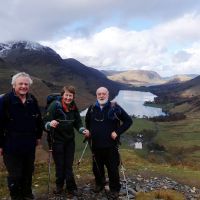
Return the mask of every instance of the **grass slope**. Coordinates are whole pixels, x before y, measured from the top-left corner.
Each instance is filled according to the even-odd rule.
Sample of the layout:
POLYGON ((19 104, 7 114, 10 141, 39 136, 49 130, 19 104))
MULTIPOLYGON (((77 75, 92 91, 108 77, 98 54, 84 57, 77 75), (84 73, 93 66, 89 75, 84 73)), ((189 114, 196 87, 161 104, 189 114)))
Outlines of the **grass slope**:
MULTIPOLYGON (((144 129, 154 130, 158 129, 158 133, 155 138, 156 142, 165 146, 167 152, 163 156, 166 162, 157 162, 158 159, 151 155, 145 148, 142 150, 134 150, 124 143, 120 148, 120 152, 126 171, 127 176, 130 176, 140 174, 147 177, 158 176, 165 176, 170 177, 184 184, 188 184, 192 186, 199 187, 200 185, 200 172, 198 167, 200 163, 200 140, 199 129, 200 117, 199 113, 195 113, 191 114, 188 114, 186 120, 174 122, 161 123, 155 124, 145 119, 135 119, 133 125, 126 133, 129 137, 144 129), (177 161, 177 156, 179 156, 177 161)), ((76 152, 74 166, 74 171, 78 186, 87 183, 93 183, 93 178, 91 166, 91 153, 88 147, 79 168, 77 167, 77 163, 80 157, 85 144, 83 142, 83 137, 77 134, 76 141, 76 152)), ((33 183, 33 190, 37 195, 41 195, 47 193, 48 173, 48 152, 38 147, 37 154, 37 160, 33 183)), ((1 166, 0 175, 0 199, 4 197, 8 197, 8 191, 6 185, 6 177, 5 168, 1 166)), ((54 187, 54 166, 52 162, 51 181, 51 191, 54 187)), ((171 196, 175 195, 168 191, 166 195, 170 194, 171 196)), ((158 195, 158 191, 153 194, 148 195, 158 195)))

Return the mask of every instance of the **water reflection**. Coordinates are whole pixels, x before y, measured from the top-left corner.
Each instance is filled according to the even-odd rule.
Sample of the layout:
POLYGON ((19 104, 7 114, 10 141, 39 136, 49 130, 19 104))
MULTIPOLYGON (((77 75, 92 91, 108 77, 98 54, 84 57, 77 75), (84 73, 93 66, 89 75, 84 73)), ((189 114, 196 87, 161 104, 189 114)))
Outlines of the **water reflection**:
MULTIPOLYGON (((144 106, 144 102, 147 101, 153 101, 156 96, 149 92, 131 91, 125 90, 121 90, 117 96, 112 100, 115 101, 121 106, 122 106, 125 111, 130 115, 134 115, 138 117, 143 117, 144 115, 148 117, 158 116, 160 115, 164 115, 161 108, 157 108, 146 106, 144 106)), ((81 116, 85 116, 87 109, 81 112, 81 116)))

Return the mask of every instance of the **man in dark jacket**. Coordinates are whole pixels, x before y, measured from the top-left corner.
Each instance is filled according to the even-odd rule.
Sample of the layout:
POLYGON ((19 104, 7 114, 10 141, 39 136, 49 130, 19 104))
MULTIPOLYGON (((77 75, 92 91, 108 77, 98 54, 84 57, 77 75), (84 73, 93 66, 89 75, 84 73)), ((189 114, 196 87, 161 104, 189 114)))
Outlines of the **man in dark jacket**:
POLYGON ((12 200, 30 200, 35 198, 32 192, 32 175, 34 170, 35 150, 36 146, 40 139, 42 134, 43 126, 41 115, 38 105, 37 101, 34 96, 29 93, 29 88, 32 83, 32 81, 29 75, 23 72, 20 72, 12 77, 12 82, 13 90, 2 97, 1 105, 2 111, 0 114, 0 154, 3 155, 3 159, 8 173, 8 187, 10 191, 10 195, 12 200))
POLYGON ((131 126, 132 122, 131 117, 116 103, 108 101, 109 96, 109 92, 106 87, 101 87, 96 90, 97 100, 95 105, 91 105, 88 110, 85 119, 86 123, 86 127, 90 132, 92 151, 94 156, 93 161, 93 171, 95 178, 96 185, 95 192, 100 192, 104 188, 105 182, 105 176, 104 165, 106 166, 108 173, 110 190, 112 195, 117 198, 121 186, 120 183, 119 173, 119 169, 118 169, 120 161, 118 149, 119 138, 121 134, 127 130, 131 126))

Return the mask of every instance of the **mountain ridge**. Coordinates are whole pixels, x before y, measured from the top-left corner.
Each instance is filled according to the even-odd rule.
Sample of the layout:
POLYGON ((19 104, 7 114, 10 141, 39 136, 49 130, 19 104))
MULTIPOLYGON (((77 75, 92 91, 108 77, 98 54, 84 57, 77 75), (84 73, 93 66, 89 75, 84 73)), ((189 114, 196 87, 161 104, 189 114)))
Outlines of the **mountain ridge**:
POLYGON ((130 70, 122 71, 106 70, 102 70, 102 71, 109 79, 123 83, 136 86, 149 86, 154 85, 167 84, 183 82, 191 79, 197 76, 199 76, 195 74, 189 74, 175 75, 168 77, 164 77, 160 76, 157 72, 150 70, 130 70))
POLYGON ((86 66, 79 62, 74 59, 69 59, 63 60, 55 51, 48 47, 39 48, 33 48, 31 47, 35 45, 29 45, 31 48, 26 48, 27 46, 25 41, 21 42, 13 42, 9 47, 2 50, 6 45, 2 43, 0 45, 0 52, 7 51, 0 55, 0 68, 1 76, 0 93, 5 93, 10 87, 10 76, 20 71, 24 71, 30 74, 34 79, 34 83, 32 87, 32 91, 38 97, 40 102, 43 107, 46 103, 46 96, 50 93, 55 92, 59 92, 64 85, 74 85, 77 90, 77 101, 78 105, 82 108, 87 107, 89 103, 95 101, 95 92, 98 87, 103 86, 108 87, 110 94, 113 98, 117 94, 120 89, 129 87, 124 84, 121 84, 108 79, 100 72, 92 68, 86 66), (43 88, 43 92, 41 88, 43 88))

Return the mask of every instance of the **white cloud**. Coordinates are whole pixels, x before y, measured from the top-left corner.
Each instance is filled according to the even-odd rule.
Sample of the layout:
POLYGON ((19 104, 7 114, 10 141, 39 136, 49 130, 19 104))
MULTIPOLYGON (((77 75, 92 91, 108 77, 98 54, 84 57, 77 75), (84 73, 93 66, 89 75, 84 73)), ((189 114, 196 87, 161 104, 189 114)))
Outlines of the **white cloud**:
POLYGON ((182 16, 176 19, 174 19, 168 22, 158 26, 153 29, 153 34, 154 34, 156 38, 157 36, 162 39, 166 42, 180 43, 193 42, 200 39, 200 35, 199 33, 200 29, 199 25, 200 21, 200 14, 193 13, 187 14, 182 16))
POLYGON ((53 38, 57 38, 61 36, 70 34, 87 35, 103 28, 111 26, 128 26, 136 20, 141 19, 144 21, 150 21, 153 23, 159 22, 160 23, 165 21, 182 15, 187 12, 192 12, 194 11, 199 12, 199 2, 195 0, 170 0, 166 1, 156 0, 142 0, 138 1, 126 0, 103 0, 99 1, 83 0, 27 0, 10 0, 8 1, 2 1, 0 9, 0 24, 1 30, 0 35, 1 41, 17 39, 42 40, 50 40, 53 38))
POLYGON ((190 48, 186 49, 184 49, 184 52, 191 56, 189 58, 189 59, 183 61, 178 63, 176 62, 173 63, 173 67, 175 72, 178 74, 186 73, 191 74, 200 74, 199 65, 200 67, 200 42, 197 43, 194 43, 190 48))
MULTIPOLYGON (((176 73, 189 73, 192 65, 196 72, 200 73, 198 66, 194 64, 198 58, 193 51, 183 50, 189 45, 191 46, 196 41, 200 41, 200 35, 198 34, 200 31, 198 24, 200 24, 200 15, 190 14, 158 26, 153 27, 152 29, 141 31, 129 31, 114 27, 107 28, 93 35, 86 37, 77 38, 69 37, 54 43, 50 42, 43 42, 43 44, 50 46, 54 49, 64 58, 72 57, 80 61, 89 66, 95 67, 99 69, 116 69, 120 70, 127 69, 143 69, 156 71, 162 75, 168 75, 176 73), (179 60, 175 59, 175 55, 177 58, 177 52, 183 51, 189 55, 186 63, 185 57, 179 55, 179 60)), ((195 47, 191 48, 194 50, 195 47)))
POLYGON ((189 60, 191 56, 191 54, 185 51, 181 50, 182 51, 178 51, 177 54, 176 52, 173 58, 172 59, 173 62, 176 63, 180 63, 185 62, 189 60))

